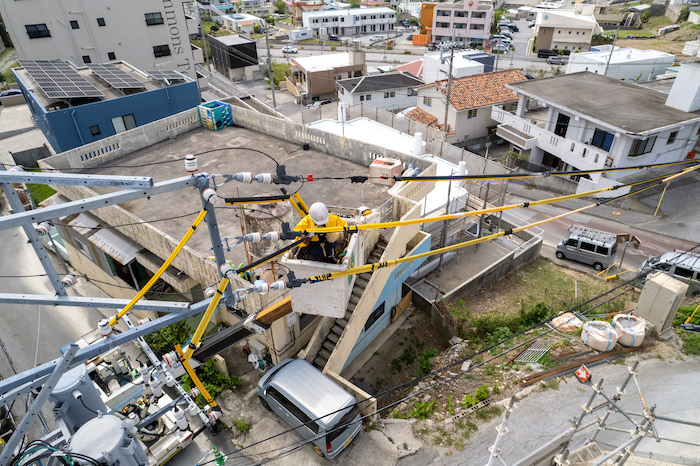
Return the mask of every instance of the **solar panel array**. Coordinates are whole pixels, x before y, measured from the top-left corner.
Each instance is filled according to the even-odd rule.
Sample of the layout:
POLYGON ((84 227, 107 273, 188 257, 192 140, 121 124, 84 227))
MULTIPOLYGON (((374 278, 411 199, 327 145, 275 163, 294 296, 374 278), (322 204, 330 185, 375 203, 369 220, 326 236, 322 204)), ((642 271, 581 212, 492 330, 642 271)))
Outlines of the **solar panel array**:
POLYGON ((89 67, 95 74, 105 81, 112 87, 116 89, 145 89, 146 85, 140 81, 113 64, 90 64, 89 67))
POLYGON ((150 71, 146 71, 147 75, 157 80, 163 81, 167 80, 169 81, 176 80, 184 80, 185 78, 180 74, 178 72, 172 71, 148 70, 150 71))
POLYGON ((36 82, 49 98, 61 99, 68 98, 101 98, 105 95, 83 77, 78 74, 76 70, 66 63, 62 61, 36 60, 19 60, 22 66, 36 82))

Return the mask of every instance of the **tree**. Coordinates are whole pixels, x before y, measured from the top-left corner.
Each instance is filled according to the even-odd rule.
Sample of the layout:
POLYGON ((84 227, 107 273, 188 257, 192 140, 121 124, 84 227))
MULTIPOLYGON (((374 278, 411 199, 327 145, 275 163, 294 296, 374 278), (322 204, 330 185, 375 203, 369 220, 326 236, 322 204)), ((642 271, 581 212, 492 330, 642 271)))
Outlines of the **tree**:
POLYGON ((276 12, 280 14, 285 14, 286 12, 287 5, 281 0, 279 0, 273 3, 276 9, 276 12))
POLYGON ((410 17, 409 19, 409 23, 413 25, 418 24, 419 21, 418 18, 414 17, 410 17))
POLYGON ((648 10, 642 14, 642 21, 643 23, 647 23, 649 21, 650 15, 650 11, 648 10))
POLYGON ((493 33, 497 33, 498 31, 498 23, 501 19, 503 17, 504 11, 505 10, 500 9, 494 11, 493 16, 491 31, 493 33))
POLYGON ((351 0, 350 3, 350 8, 360 8, 360 0, 351 0))
POLYGON ((210 31, 212 34, 219 30, 220 28, 221 27, 217 24, 215 24, 211 26, 210 31))
POLYGON ((261 28, 258 24, 254 25, 254 33, 258 34, 261 33, 261 28))
POLYGON ((4 24, 4 23, 0 22, 0 41, 7 47, 13 47, 13 44, 4 24))

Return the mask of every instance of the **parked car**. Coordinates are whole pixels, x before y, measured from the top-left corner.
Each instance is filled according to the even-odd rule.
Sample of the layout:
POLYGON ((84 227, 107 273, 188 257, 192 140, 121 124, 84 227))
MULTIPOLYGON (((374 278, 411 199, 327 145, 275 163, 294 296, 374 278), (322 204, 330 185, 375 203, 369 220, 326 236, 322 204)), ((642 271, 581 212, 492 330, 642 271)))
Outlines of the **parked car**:
POLYGON ((538 52, 538 58, 547 58, 551 57, 558 56, 558 52, 552 50, 544 49, 540 49, 538 52))
POLYGON ((513 32, 519 32, 519 27, 517 25, 513 24, 509 24, 508 26, 512 33, 513 32))
POLYGON ((653 257, 647 260, 642 264, 641 268, 643 272, 656 271, 662 271, 678 280, 688 283, 689 287, 687 293, 694 295, 700 293, 700 255, 696 253, 680 250, 676 250, 672 252, 667 252, 659 256, 653 257))
POLYGON ((616 260, 617 240, 616 234, 593 229, 577 225, 573 225, 570 230, 570 235, 563 239, 556 247, 556 257, 559 259, 567 259, 576 261, 593 266, 595 270, 600 271, 609 267, 616 260))
POLYGON ((308 108, 312 109, 316 109, 323 105, 327 104, 332 103, 332 99, 325 99, 323 100, 319 100, 315 101, 307 106, 308 108))
POLYGON ((282 52, 285 53, 298 53, 298 49, 294 47, 287 45, 282 48, 282 52))
POLYGON ((18 89, 10 89, 0 92, 0 97, 6 97, 14 95, 21 95, 22 93, 22 91, 18 89))
POLYGON ((356 399, 327 376, 303 359, 286 359, 268 371, 258 382, 257 393, 260 401, 264 408, 274 412, 303 438, 311 443, 316 453, 322 457, 333 458, 342 452, 359 433, 362 427, 361 416, 356 399))
POLYGON ((434 51, 438 50, 439 46, 437 45, 439 44, 431 43, 427 46, 427 49, 430 51, 434 51))
POLYGON ((338 36, 334 34, 328 34, 328 40, 331 41, 340 41, 339 36, 338 36))
POLYGON ((497 53, 507 53, 509 49, 508 45, 500 42, 499 43, 495 43, 492 47, 492 52, 497 53))
POLYGON ((547 58, 547 63, 551 65, 564 65, 565 63, 563 59, 561 57, 557 56, 551 56, 547 58))
POLYGON ((492 36, 492 40, 495 42, 502 42, 510 45, 512 43, 512 39, 511 38, 504 35, 497 34, 492 36))
POLYGON ((532 28, 533 27, 536 25, 536 20, 531 20, 528 26, 528 27, 532 28))

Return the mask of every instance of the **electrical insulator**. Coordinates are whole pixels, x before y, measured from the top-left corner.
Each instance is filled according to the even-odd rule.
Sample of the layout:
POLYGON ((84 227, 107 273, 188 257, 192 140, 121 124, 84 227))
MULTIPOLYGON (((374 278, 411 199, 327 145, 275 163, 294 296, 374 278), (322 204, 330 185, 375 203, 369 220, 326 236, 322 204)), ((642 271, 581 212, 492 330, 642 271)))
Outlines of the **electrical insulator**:
POLYGON ((177 426, 179 430, 183 431, 188 429, 188 422, 186 418, 186 412, 177 406, 173 409, 172 413, 175 419, 177 426))
POLYGON ((112 332, 112 328, 107 319, 103 319, 98 322, 98 330, 102 336, 109 336, 112 332))
POLYGON ((234 175, 233 174, 233 179, 240 182, 245 183, 252 183, 252 182, 254 178, 252 173, 250 172, 241 172, 243 173, 238 173, 234 175))
POLYGON ((144 317, 146 318, 140 319, 138 320, 138 324, 141 325, 147 324, 146 323, 151 321, 152 320, 148 317, 144 317))
POLYGON ((162 389, 158 380, 152 377, 149 381, 149 387, 150 387, 154 397, 156 398, 160 398, 163 394, 163 393, 162 389))
POLYGON ((50 230, 51 226, 48 222, 42 222, 35 225, 35 229, 37 233, 39 236, 43 236, 48 235, 50 230))
POLYGON ((186 172, 190 173, 194 173, 198 171, 198 165, 196 157, 192 154, 189 154, 185 156, 185 168, 186 172))
POLYGON ((208 300, 209 299, 213 298, 216 293, 216 288, 212 286, 205 288, 205 296, 208 300))
POLYGON ((209 188, 206 188, 202 193, 202 195, 205 201, 213 205, 218 201, 219 197, 217 193, 213 189, 209 188))
POLYGON ((213 423, 216 423, 218 419, 219 419, 221 415, 221 411, 213 410, 208 404, 205 409, 205 411, 208 416, 213 423))
POLYGON ((269 232, 262 235, 262 239, 266 241, 278 241, 280 238, 280 233, 275 231, 271 232, 269 232))
POLYGON ((71 274, 66 274, 61 280, 62 284, 66 287, 70 287, 74 285, 75 281, 75 276, 71 274))
POLYGON ((263 280, 256 280, 254 284, 254 291, 263 294, 267 293, 270 289, 270 286, 263 280))
POLYGON ((269 289, 272 290, 281 290, 285 289, 286 285, 284 281, 280 280, 278 280, 269 285, 269 289))
POLYGON ((189 393, 192 398, 196 398, 200 393, 199 389, 197 387, 193 387, 190 391, 189 393))
POLYGON ((175 379, 169 374, 167 374, 166 377, 165 382, 166 386, 170 387, 171 388, 175 386, 175 379))
POLYGON ((263 240, 263 236, 261 233, 257 232, 253 232, 236 238, 239 239, 239 243, 241 242, 258 243, 262 241, 263 240))
POLYGON ((259 174, 254 177, 255 181, 262 184, 272 184, 273 182, 273 175, 269 173, 261 173, 263 174, 259 174))
POLYGON ((227 278, 232 279, 235 275, 235 273, 233 269, 230 264, 226 262, 226 263, 222 264, 220 268, 220 271, 223 276, 227 278))
POLYGON ((23 167, 20 165, 16 165, 7 170, 10 172, 23 172, 25 171, 23 167))
POLYGON ((177 353, 174 350, 163 355, 163 361, 168 367, 172 368, 176 366, 180 363, 179 360, 177 353))

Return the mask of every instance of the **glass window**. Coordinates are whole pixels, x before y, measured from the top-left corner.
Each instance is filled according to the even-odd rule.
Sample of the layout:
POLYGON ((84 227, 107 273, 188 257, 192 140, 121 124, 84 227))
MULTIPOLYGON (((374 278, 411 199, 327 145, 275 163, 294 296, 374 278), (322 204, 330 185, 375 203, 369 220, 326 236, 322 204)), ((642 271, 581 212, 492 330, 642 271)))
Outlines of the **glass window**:
POLYGON ((385 309, 385 302, 381 302, 383 303, 375 309, 370 315, 367 320, 364 329, 365 331, 369 330, 384 313, 385 309))
POLYGON ((580 249, 587 251, 594 252, 595 250, 595 245, 593 244, 582 241, 581 241, 580 245, 580 249))
POLYGON ((82 59, 85 64, 87 64, 91 63, 91 59, 89 55, 84 55, 86 56, 82 56, 82 59))
POLYGON ((155 57, 160 57, 172 55, 170 49, 168 45, 160 45, 158 46, 154 46, 153 49, 155 57))
POLYGON ((116 57, 115 52, 108 52, 108 59, 111 60, 116 60, 116 57))
POLYGON ((601 246, 597 246, 596 249, 596 253, 600 254, 605 255, 607 256, 609 253, 609 248, 607 247, 601 246))
POLYGON ((392 92, 385 92, 384 94, 384 98, 391 98, 395 97, 395 91, 390 91, 392 92))
POLYGON ((161 13, 159 12, 155 12, 153 13, 146 13, 145 16, 146 24, 149 26, 164 24, 164 21, 161 13))
POLYGON ((345 430, 360 413, 360 411, 357 405, 354 405, 350 411, 343 416, 336 426, 329 430, 329 432, 326 437, 326 442, 330 443, 342 434, 345 430))
POLYGON ((93 262, 93 258, 92 253, 88 244, 74 237, 73 236, 75 246, 78 251, 87 257, 93 262))
POLYGON ((598 147, 604 150, 609 151, 614 139, 614 135, 599 129, 596 129, 593 136, 592 140, 591 145, 598 147))
POLYGON ((132 129, 136 127, 135 119, 133 114, 112 118, 112 122, 116 133, 123 132, 132 129))
POLYGON ((366 100, 369 101, 371 100, 372 96, 373 95, 369 94, 367 95, 366 96, 366 100))
POLYGON ((97 20, 98 26, 102 27, 106 25, 104 18, 97 18, 97 20))
POLYGON ((98 125, 93 125, 95 126, 90 126, 90 129, 89 127, 92 136, 96 136, 102 134, 98 125))
POLYGON ((566 246, 570 246, 575 247, 578 245, 578 240, 576 239, 569 238, 565 243, 566 246))
POLYGON ((364 95, 360 95, 360 100, 362 103, 365 99, 365 96, 364 95))
POLYGON ((649 153, 652 150, 657 137, 653 136, 642 140, 634 139, 628 156, 632 157, 637 156, 649 153))
POLYGON ((692 270, 677 266, 675 268, 674 275, 685 278, 692 278, 693 274, 692 270))
POLYGON ((423 99, 423 103, 428 106, 432 106, 432 98, 428 97, 424 97, 423 99))
POLYGON ((676 140, 678 133, 677 131, 673 131, 669 136, 667 140, 667 144, 672 144, 676 140))
POLYGON ((472 110, 468 110, 468 119, 470 119, 476 117, 477 113, 477 109, 470 109, 472 110))
POLYGON ((25 26, 26 31, 30 39, 49 37, 51 37, 50 31, 48 29, 46 23, 40 23, 42 24, 26 25, 25 26))
POLYGON ((79 25, 78 21, 74 20, 71 20, 70 23, 72 29, 79 29, 79 25))

